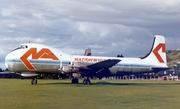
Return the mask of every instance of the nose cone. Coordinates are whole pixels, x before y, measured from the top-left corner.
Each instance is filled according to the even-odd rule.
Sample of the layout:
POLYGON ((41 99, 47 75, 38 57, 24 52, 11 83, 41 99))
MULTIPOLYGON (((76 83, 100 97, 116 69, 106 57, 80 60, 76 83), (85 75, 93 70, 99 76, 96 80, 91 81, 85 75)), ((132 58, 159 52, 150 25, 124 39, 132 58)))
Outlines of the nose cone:
POLYGON ((10 52, 5 58, 5 65, 7 69, 8 67, 8 61, 10 57, 9 54, 10 56, 10 52))
POLYGON ((13 64, 13 58, 14 60, 13 52, 10 52, 5 58, 5 65, 7 69, 8 67, 8 70, 12 70, 13 64))

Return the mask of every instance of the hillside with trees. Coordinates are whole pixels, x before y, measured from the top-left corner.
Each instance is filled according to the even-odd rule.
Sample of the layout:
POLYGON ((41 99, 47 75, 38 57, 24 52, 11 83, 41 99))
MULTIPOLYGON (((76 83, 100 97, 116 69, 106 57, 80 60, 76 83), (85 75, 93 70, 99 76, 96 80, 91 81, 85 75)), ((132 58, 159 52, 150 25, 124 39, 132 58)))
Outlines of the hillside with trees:
POLYGON ((167 52, 167 63, 169 67, 172 67, 177 65, 180 61, 180 50, 178 49, 174 50, 169 50, 165 51, 167 52))

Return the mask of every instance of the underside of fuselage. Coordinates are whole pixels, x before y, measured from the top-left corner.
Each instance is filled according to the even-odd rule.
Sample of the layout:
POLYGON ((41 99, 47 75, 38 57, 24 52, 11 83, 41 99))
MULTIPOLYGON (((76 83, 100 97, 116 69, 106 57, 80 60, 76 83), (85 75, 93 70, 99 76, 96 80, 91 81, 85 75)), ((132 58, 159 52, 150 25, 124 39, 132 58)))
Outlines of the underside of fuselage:
MULTIPOLYGON (((154 72, 153 71, 150 66, 138 65, 123 65, 119 63, 117 64, 115 64, 117 65, 110 68, 103 70, 103 69, 99 71, 87 70, 88 69, 83 70, 85 69, 79 69, 79 71, 77 73, 81 72, 82 74, 87 75, 94 75, 100 73, 102 76, 103 74, 106 75, 116 75, 129 74, 127 73, 131 74, 142 73, 146 72, 146 73, 150 72, 154 72), (105 72, 107 73, 102 73, 102 75, 101 72, 105 72)), ((50 65, 49 63, 43 63, 37 64, 37 61, 36 64, 31 64, 37 69, 35 70, 29 70, 29 72, 36 72, 44 74, 49 73, 58 73, 60 72, 59 68, 60 70, 60 62, 55 62, 53 65, 51 61, 50 65)), ((16 72, 27 72, 28 69, 27 68, 23 63, 19 61, 19 62, 14 63, 14 62, 8 64, 9 71, 10 70, 16 72)), ((67 66, 69 64, 66 62, 63 63, 67 63, 67 64, 63 64, 63 66, 67 66)))

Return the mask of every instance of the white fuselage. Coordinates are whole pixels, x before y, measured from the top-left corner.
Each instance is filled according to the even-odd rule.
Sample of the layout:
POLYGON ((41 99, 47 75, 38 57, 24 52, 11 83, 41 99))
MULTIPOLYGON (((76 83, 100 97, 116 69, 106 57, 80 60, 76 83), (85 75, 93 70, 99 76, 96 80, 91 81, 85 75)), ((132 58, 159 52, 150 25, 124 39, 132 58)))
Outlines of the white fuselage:
POLYGON ((111 57, 91 56, 85 56, 71 55, 63 52, 59 50, 49 46, 41 45, 27 44, 28 47, 26 48, 19 48, 15 50, 14 50, 7 55, 5 59, 5 63, 9 70, 12 71, 21 73, 22 72, 33 72, 41 74, 46 73, 59 73, 59 69, 63 67, 64 66, 73 65, 77 65, 82 66, 84 65, 96 63, 104 60, 111 59, 118 59, 121 61, 112 67, 110 69, 109 67, 110 73, 111 74, 119 75, 122 73, 144 73, 153 72, 152 66, 153 67, 157 67, 160 65, 158 64, 154 64, 150 62, 144 60, 140 58, 135 58, 115 57, 111 57), (48 48, 51 52, 52 53, 47 52, 43 53, 40 55, 40 52, 42 48, 48 48), (27 52, 30 48, 35 48, 36 46, 36 52, 30 52, 28 55, 27 52), (56 58, 47 58, 51 53, 54 54, 56 58), (39 55, 37 58, 36 55, 39 55))

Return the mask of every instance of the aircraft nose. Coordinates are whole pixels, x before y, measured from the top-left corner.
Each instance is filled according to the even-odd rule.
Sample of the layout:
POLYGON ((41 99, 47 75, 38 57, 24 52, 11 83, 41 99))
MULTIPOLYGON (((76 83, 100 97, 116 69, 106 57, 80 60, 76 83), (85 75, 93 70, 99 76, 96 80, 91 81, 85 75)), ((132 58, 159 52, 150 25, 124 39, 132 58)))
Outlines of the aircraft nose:
POLYGON ((7 55, 5 58, 5 63, 6 69, 7 67, 10 71, 12 69, 13 61, 13 53, 11 52, 8 54, 7 55))

